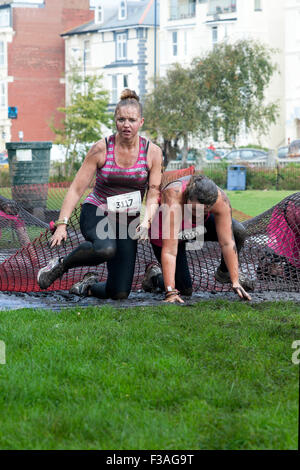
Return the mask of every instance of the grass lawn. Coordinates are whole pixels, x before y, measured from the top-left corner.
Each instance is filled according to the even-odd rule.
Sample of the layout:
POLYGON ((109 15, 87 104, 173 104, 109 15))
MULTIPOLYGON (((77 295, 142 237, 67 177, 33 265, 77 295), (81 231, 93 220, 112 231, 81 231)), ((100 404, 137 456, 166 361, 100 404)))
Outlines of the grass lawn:
POLYGON ((265 191, 253 190, 247 190, 243 191, 225 191, 229 198, 233 208, 253 217, 267 210, 276 204, 289 195, 294 193, 297 191, 283 191, 269 190, 265 191))
POLYGON ((0 339, 6 343, 6 365, 0 365, 0 449, 167 449, 296 449, 298 422, 298 367, 292 363, 292 342, 300 337, 299 306, 291 302, 257 304, 233 303, 218 300, 214 302, 203 302, 190 306, 169 306, 120 309, 108 307, 65 310, 61 313, 30 309, 0 312, 0 339))

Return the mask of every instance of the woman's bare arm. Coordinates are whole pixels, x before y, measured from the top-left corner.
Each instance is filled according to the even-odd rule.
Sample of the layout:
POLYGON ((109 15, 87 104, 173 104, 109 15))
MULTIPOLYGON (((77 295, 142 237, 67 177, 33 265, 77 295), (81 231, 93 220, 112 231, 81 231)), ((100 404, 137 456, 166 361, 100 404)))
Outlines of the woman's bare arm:
POLYGON ((158 203, 160 194, 160 188, 162 172, 162 153, 161 148, 151 142, 149 146, 148 157, 148 164, 150 169, 148 191, 147 189, 146 201, 145 214, 144 212, 143 220, 137 229, 138 239, 144 240, 148 238, 148 230, 158 207, 158 203))
POLYGON ((233 288, 238 294, 242 298, 249 300, 251 300, 250 296, 239 283, 239 266, 238 255, 233 232, 232 227, 232 209, 228 198, 224 192, 219 189, 219 193, 218 198, 211 211, 214 215, 215 219, 215 223, 218 239, 226 265, 229 273, 233 288))
MULTIPOLYGON (((86 156, 82 165, 78 171, 67 193, 62 205, 59 217, 59 221, 63 221, 65 218, 69 219, 74 209, 89 186, 93 178, 98 167, 104 166, 105 161, 106 145, 103 139, 92 146, 86 156)), ((51 239, 51 247, 58 245, 67 238, 66 224, 61 223, 56 229, 51 239)))
POLYGON ((161 260, 165 290, 174 290, 175 294, 167 298, 166 301, 172 303, 178 301, 183 303, 183 300, 176 294, 175 283, 176 261, 178 249, 178 234, 181 229, 182 223, 182 204, 181 183, 174 183, 168 186, 168 189, 162 192, 162 238, 162 247, 161 260))

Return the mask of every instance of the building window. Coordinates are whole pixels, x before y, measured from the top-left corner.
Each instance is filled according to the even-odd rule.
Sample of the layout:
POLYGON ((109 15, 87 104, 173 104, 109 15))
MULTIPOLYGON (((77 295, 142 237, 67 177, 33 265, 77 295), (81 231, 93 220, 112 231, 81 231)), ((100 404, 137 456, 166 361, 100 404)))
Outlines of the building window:
POLYGON ((127 4, 126 0, 122 0, 120 1, 119 12, 119 20, 123 20, 126 19, 127 15, 127 4))
POLYGON ((209 0, 208 13, 210 15, 211 15, 236 12, 236 0, 209 0))
MULTIPOLYGON (((34 4, 43 5, 45 1, 46 0, 15 0, 15 3, 27 3, 29 7, 30 4, 34 4)), ((13 3, 12 1, 11 3, 13 3)))
POLYGON ((128 88, 128 75, 123 75, 123 88, 128 88))
POLYGON ((6 106, 6 84, 5 82, 1 82, 0 85, 0 106, 1 108, 5 108, 6 106))
POLYGON ((5 57, 4 42, 2 41, 0 41, 0 67, 3 67, 5 64, 5 57))
POLYGON ((0 9, 0 27, 6 27, 10 26, 10 8, 4 8, 0 9))
POLYGON ((127 34, 125 33, 121 33, 116 35, 116 60, 123 60, 127 59, 127 34))
POLYGON ((257 11, 261 11, 262 9, 261 0, 254 0, 254 10, 257 11))
POLYGON ((172 34, 172 52, 173 56, 177 56, 178 54, 178 33, 177 31, 173 31, 172 34))
POLYGON ((174 20, 182 18, 188 18, 195 17, 196 11, 196 0, 170 0, 170 20, 174 20))
POLYGON ((111 99, 112 103, 114 104, 118 102, 118 76, 116 75, 112 75, 112 82, 111 99))
POLYGON ((96 5, 95 8, 95 23, 98 24, 103 23, 103 7, 100 5, 96 5))
POLYGON ((215 45, 218 41, 218 28, 219 27, 215 26, 213 27, 212 28, 212 44, 215 45))

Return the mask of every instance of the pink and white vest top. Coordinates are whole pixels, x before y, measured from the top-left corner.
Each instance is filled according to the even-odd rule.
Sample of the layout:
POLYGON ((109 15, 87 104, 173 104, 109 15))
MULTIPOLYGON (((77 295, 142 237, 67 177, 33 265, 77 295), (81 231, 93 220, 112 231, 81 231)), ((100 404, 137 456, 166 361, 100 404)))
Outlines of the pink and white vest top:
POLYGON ((147 153, 149 144, 148 140, 142 137, 139 137, 139 151, 137 159, 133 166, 129 168, 122 168, 117 165, 115 158, 115 135, 111 135, 108 140, 106 139, 107 148, 105 165, 101 168, 97 168, 95 185, 93 191, 88 195, 84 201, 84 203, 89 203, 98 206, 102 206, 106 207, 106 201, 107 197, 123 194, 135 191, 141 191, 141 196, 142 200, 148 184, 149 170, 147 162, 147 153))

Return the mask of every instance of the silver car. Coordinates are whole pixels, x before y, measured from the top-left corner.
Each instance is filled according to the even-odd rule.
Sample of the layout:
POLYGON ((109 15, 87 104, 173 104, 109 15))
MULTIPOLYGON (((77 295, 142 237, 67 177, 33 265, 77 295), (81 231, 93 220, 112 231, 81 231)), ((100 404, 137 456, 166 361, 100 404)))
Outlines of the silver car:
POLYGON ((245 161, 245 162, 258 161, 266 161, 267 159, 267 152, 261 151, 263 150, 248 148, 244 148, 240 149, 235 149, 227 153, 222 159, 224 161, 232 162, 233 163, 245 161))

